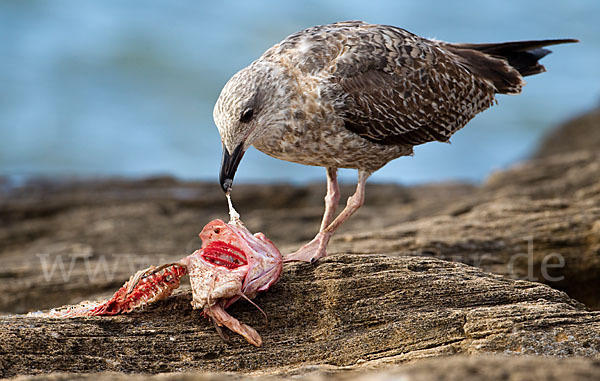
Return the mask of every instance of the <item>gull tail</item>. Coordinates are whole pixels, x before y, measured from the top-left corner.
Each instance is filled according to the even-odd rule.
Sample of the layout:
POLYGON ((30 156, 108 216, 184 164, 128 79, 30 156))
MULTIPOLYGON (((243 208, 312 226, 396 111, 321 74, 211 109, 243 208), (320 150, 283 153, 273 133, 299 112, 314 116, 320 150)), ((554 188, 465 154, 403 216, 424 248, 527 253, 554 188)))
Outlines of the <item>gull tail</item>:
POLYGON ((462 62, 471 72, 492 82, 498 94, 519 94, 524 84, 522 77, 542 73, 546 68, 537 61, 552 52, 544 47, 559 44, 580 42, 575 39, 554 39, 552 40, 538 40, 497 43, 471 44, 467 43, 447 44, 446 48, 458 56, 462 62))

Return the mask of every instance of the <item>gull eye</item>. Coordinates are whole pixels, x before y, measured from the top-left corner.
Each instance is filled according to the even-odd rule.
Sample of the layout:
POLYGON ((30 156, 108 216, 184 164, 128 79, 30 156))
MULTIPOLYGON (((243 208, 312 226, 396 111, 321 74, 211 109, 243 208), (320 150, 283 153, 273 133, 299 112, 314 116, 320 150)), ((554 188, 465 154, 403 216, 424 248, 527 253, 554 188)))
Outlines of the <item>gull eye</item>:
POLYGON ((241 113, 240 118, 240 122, 245 123, 247 123, 251 121, 252 119, 254 114, 254 110, 251 108, 247 108, 241 113))

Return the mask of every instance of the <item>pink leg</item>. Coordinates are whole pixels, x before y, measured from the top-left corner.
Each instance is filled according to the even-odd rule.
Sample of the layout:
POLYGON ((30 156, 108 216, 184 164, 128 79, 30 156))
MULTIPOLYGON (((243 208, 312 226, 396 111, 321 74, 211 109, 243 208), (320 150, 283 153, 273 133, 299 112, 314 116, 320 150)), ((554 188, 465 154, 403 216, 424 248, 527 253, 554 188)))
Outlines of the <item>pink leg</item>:
POLYGON ((321 224, 320 231, 325 230, 333 220, 339 202, 340 196, 339 185, 337 181, 337 168, 327 168, 327 192, 325 198, 325 210, 321 224))
POLYGON ((327 255, 326 248, 331 237, 338 228, 353 214, 363 205, 364 199, 366 180, 370 176, 370 172, 359 170, 357 188, 354 194, 348 199, 347 204, 343 211, 331 222, 335 210, 335 206, 339 200, 339 189, 336 178, 330 179, 330 169, 328 169, 328 192, 325 199, 326 203, 325 213, 323 219, 320 231, 312 241, 303 246, 297 252, 287 255, 284 259, 285 262, 292 261, 297 261, 314 262, 320 258, 327 255), (329 192, 335 187, 335 192, 329 192), (335 205, 331 205, 334 201, 335 205))

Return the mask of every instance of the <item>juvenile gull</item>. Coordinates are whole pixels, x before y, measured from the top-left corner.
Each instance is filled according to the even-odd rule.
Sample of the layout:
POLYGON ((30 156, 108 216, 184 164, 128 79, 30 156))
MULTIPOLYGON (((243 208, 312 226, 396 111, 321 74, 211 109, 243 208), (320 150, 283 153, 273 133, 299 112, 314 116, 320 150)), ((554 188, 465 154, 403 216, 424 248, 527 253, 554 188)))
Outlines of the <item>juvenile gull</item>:
POLYGON ((328 241, 337 228, 363 204, 366 180, 371 174, 393 159, 412 154, 414 146, 432 141, 446 141, 477 114, 494 104, 496 94, 519 94, 524 84, 523 76, 541 73, 546 69, 536 61, 550 53, 545 46, 578 41, 569 39, 479 44, 450 43, 422 38, 398 27, 368 24, 357 20, 313 27, 291 35, 265 52, 260 58, 234 75, 224 87, 214 109, 213 116, 221 136, 223 147, 220 181, 223 190, 229 194, 238 165, 245 151, 251 146, 275 158, 309 165, 326 167, 327 189, 324 214, 319 232, 313 240, 285 259, 313 261, 325 255, 328 241), (337 176, 337 168, 354 168, 358 170, 358 182, 356 191, 340 214, 335 218, 335 211, 340 198, 337 176))

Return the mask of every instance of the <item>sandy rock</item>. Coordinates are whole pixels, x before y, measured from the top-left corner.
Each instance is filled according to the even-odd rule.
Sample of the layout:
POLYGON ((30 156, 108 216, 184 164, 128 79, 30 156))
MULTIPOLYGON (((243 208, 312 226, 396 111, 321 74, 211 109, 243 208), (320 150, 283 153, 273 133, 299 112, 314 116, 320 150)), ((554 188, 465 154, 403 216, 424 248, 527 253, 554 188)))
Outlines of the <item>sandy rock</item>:
POLYGON ((348 255, 335 255, 316 264, 288 264, 281 282, 255 301, 269 314, 269 325, 265 326, 260 313, 247 304, 238 302, 230 311, 233 315, 258 329, 265 343, 260 349, 247 345, 240 337, 231 337, 231 344, 223 343, 211 325, 191 309, 189 292, 184 292, 141 313, 114 317, 60 319, 8 316, 0 318, 1 376, 58 371, 76 372, 85 371, 168 372, 189 370, 246 372, 262 370, 270 371, 309 363, 349 366, 366 362, 378 366, 435 356, 459 354, 503 354, 600 357, 600 312, 590 312, 563 293, 538 283, 511 280, 462 264, 427 258, 348 255))
POLYGON ((581 150, 596 151, 600 145, 600 107, 597 108, 574 118, 558 126, 543 139, 534 157, 539 158, 581 150))
POLYGON ((600 309, 600 221, 600 154, 580 150, 576 153, 535 160, 491 176, 482 189, 455 206, 455 211, 389 226, 384 229, 337 235, 330 248, 330 252, 374 253, 396 255, 428 256, 465 263, 514 278, 543 282, 561 290, 594 309, 600 309))
POLYGON ((371 370, 359 364, 352 367, 339 367, 328 365, 307 366, 278 372, 258 372, 247 374, 238 374, 230 372, 202 372, 194 371, 175 373, 165 373, 154 375, 136 375, 117 372, 110 372, 86 374, 56 372, 49 375, 37 376, 20 376, 15 379, 20 381, 45 380, 59 381, 76 379, 81 380, 99 380, 136 381, 141 380, 164 381, 212 381, 261 380, 276 381, 280 380, 319 381, 329 380, 386 381, 394 380, 413 381, 427 381, 431 380, 450 381, 510 380, 517 381, 535 380, 546 381, 578 379, 583 380, 594 380, 600 378, 600 361, 587 358, 554 358, 529 356, 486 355, 468 356, 455 356, 421 360, 410 364, 395 366, 390 366, 383 370, 371 370))
MULTIPOLYGON (((191 309, 189 292, 185 287, 173 297, 142 312, 124 316, 59 320, 8 315, 110 296, 133 272, 150 265, 170 262, 190 253, 201 244, 196 234, 208 220, 227 217, 224 196, 216 184, 182 182, 166 177, 138 180, 115 179, 93 180, 35 180, 22 184, 0 177, 0 312, 0 377, 53 372, 54 380, 78 378, 80 372, 99 372, 88 377, 133 378, 129 373, 169 372, 156 378, 177 379, 239 379, 246 377, 321 379, 329 378, 478 379, 551 379, 598 378, 600 343, 600 312, 589 311, 600 308, 600 156, 597 152, 597 111, 569 123, 548 138, 534 159, 491 175, 483 185, 437 184, 415 187, 369 184, 367 203, 342 229, 328 248, 334 255, 315 264, 287 264, 281 282, 255 301, 270 315, 266 327, 259 312, 243 301, 233 306, 230 313, 259 330, 265 345, 257 350, 233 335, 231 344, 222 342, 210 324, 191 309)), ((234 201, 249 229, 265 233, 286 253, 314 236, 322 214, 323 184, 312 184, 301 187, 286 185, 236 185, 234 201)), ((344 197, 352 193, 352 186, 342 187, 344 197)))
MULTIPOLYGON (((225 197, 217 184, 179 182, 168 177, 142 180, 120 180, 116 179, 67 181, 61 182, 36 180, 7 192, 0 200, 0 256, 3 260, 0 277, 0 312, 20 313, 77 302, 83 299, 105 296, 118 287, 133 273, 148 266, 173 261, 191 253, 201 245, 197 234, 207 222, 216 218, 228 219, 225 197)), ((323 184, 300 187, 281 185, 237 185, 233 200, 250 231, 262 231, 285 252, 290 252, 316 234, 323 211, 323 184)), ((358 217, 349 221, 341 232, 360 229, 366 224, 372 229, 382 228, 391 221, 397 222, 438 214, 453 202, 472 192, 474 186, 458 184, 437 185, 409 188, 393 185, 369 185, 370 198, 358 217)), ((352 193, 352 186, 343 186, 343 195, 352 193)))

